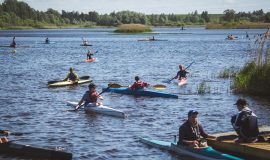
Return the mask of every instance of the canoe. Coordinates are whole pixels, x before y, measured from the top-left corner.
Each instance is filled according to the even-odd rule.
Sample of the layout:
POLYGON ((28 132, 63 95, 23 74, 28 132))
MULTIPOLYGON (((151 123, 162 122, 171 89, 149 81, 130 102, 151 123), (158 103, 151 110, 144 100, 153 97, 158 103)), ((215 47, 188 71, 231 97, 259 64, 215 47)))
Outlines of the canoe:
POLYGON ((264 160, 270 160, 270 127, 266 126, 265 127, 261 127, 259 128, 260 132, 259 141, 255 143, 241 143, 239 144, 234 142, 234 141, 237 137, 235 133, 236 132, 232 132, 213 134, 218 137, 219 137, 219 141, 214 140, 210 139, 208 140, 208 144, 212 146, 212 147, 216 149, 234 154, 240 155, 249 159, 264 160))
MULTIPOLYGON (((110 88, 105 91, 107 92, 111 92, 115 93, 131 95, 140 96, 158 97, 169 98, 178 98, 178 96, 173 94, 171 94, 160 92, 155 91, 141 90, 131 90, 128 88, 110 88)), ((105 90, 104 88, 103 90, 105 90)))
POLYGON ((0 49, 1 47, 14 48, 30 48, 32 46, 22 45, 16 45, 16 47, 8 45, 0 45, 0 49))
MULTIPOLYGON (((98 106, 93 106, 92 104, 88 104, 84 109, 86 113, 96 113, 106 115, 122 118, 125 118, 126 117, 125 113, 119 110, 106 106, 102 105, 98 106)), ((75 107, 77 106, 78 102, 75 102, 67 101, 67 105, 69 105, 75 107)))
POLYGON ((86 59, 85 62, 93 62, 97 59, 96 58, 92 58, 90 59, 86 59))
POLYGON ((32 159, 38 159, 57 160, 71 160, 72 158, 72 153, 50 149, 46 149, 42 148, 34 147, 28 145, 18 144, 11 141, 9 142, 0 144, 0 153, 2 154, 14 156, 28 157, 32 159))
POLYGON ((191 157, 202 160, 215 160, 219 159, 228 160, 240 160, 242 159, 231 155, 220 152, 215 150, 211 147, 197 148, 193 148, 185 146, 180 146, 178 145, 174 142, 161 141, 157 140, 153 140, 146 138, 140 138, 140 140, 141 142, 150 146, 175 152, 180 155, 190 156, 191 157))
POLYGON ((67 86, 81 84, 85 83, 89 83, 93 80, 86 79, 88 80, 81 79, 83 80, 79 80, 78 82, 68 81, 62 81, 50 84, 48 84, 48 87, 58 87, 67 86))
POLYGON ((82 44, 79 46, 93 46, 90 44, 82 44))
POLYGON ((180 80, 178 80, 178 86, 182 86, 186 84, 187 82, 187 78, 183 78, 180 80))

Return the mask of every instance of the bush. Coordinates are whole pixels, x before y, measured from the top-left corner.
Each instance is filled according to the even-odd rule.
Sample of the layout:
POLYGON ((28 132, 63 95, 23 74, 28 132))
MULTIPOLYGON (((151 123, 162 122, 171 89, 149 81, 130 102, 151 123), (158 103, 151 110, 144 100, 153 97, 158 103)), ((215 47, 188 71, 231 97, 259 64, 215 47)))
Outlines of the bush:
POLYGON ((115 31, 115 32, 122 33, 139 33, 146 32, 150 32, 152 31, 150 27, 140 24, 123 24, 119 26, 118 27, 115 31))

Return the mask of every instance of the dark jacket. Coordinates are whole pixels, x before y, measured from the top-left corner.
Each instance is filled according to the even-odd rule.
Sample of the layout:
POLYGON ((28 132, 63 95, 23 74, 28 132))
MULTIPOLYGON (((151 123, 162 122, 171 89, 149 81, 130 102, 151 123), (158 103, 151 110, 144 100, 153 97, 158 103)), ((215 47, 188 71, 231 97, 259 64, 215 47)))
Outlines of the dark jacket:
POLYGON ((186 121, 186 122, 182 124, 179 128, 179 139, 178 144, 185 145, 185 143, 183 143, 183 140, 193 141, 196 140, 200 141, 203 138, 207 138, 208 136, 208 134, 206 134, 202 127, 199 123, 195 126, 192 127, 188 121, 186 121))

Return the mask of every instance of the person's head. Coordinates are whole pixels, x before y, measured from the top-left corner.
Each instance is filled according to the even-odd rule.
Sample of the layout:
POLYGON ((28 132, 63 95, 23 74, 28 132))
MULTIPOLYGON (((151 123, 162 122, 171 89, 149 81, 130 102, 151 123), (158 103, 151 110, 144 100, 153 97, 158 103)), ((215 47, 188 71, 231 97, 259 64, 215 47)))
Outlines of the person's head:
POLYGON ((183 67, 180 63, 179 68, 181 70, 183 70, 183 67))
POLYGON ((70 67, 69 71, 72 72, 74 71, 74 68, 70 67))
POLYGON ((95 91, 96 87, 97 86, 93 83, 90 83, 88 86, 90 92, 95 91))
POLYGON ((139 81, 140 80, 139 76, 135 76, 135 81, 139 81))
POLYGON ((197 116, 199 113, 198 112, 194 110, 190 110, 188 113, 188 120, 191 125, 196 125, 198 121, 198 117, 197 116))
POLYGON ((247 101, 243 98, 239 98, 234 105, 236 105, 239 111, 246 107, 247 105, 247 101))

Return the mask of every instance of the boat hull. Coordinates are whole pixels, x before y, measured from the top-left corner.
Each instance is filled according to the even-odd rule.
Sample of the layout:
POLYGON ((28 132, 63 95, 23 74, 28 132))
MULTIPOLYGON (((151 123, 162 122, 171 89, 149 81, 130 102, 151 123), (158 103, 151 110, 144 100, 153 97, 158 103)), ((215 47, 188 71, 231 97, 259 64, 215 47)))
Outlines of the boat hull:
POLYGON ((187 78, 183 78, 180 80, 178 80, 178 86, 182 86, 186 84, 187 82, 187 78))
POLYGON ((86 59, 85 62, 93 62, 97 59, 96 58, 92 58, 90 59, 86 59))
POLYGON ((241 160, 241 158, 235 157, 228 154, 226 154, 219 152, 215 150, 211 147, 201 148, 194 148, 183 146, 179 146, 175 143, 173 142, 161 141, 157 140, 153 140, 146 138, 140 138, 140 141, 145 144, 158 148, 167 150, 169 151, 173 151, 181 155, 185 155, 203 160, 215 160, 219 159, 236 160, 241 160))
MULTIPOLYGON (((126 117, 125 113, 119 110, 106 106, 101 105, 99 106, 94 106, 90 104, 88 106, 84 107, 85 112, 88 113, 95 113, 111 116, 122 118, 125 118, 126 117)), ((78 102, 75 102, 67 101, 67 105, 69 105, 75 107, 77 106, 78 102)))
MULTIPOLYGON (((111 92, 115 93, 131 95, 140 96, 158 97, 169 98, 178 98, 178 96, 173 94, 169 94, 165 93, 152 91, 142 90, 131 90, 128 88, 110 88, 105 91, 107 92, 111 92)), ((104 88, 103 90, 105 90, 104 88)))
POLYGON ((13 142, 6 142, 8 143, 4 143, 0 144, 0 153, 1 153, 13 156, 18 156, 40 159, 59 160, 71 160, 72 158, 72 153, 68 153, 66 152, 49 149, 34 147, 27 145, 17 144, 13 142))
POLYGON ((86 83, 89 83, 93 80, 88 80, 90 79, 86 80, 79 80, 78 82, 68 81, 64 81, 58 82, 51 84, 47 85, 50 87, 60 87, 74 85, 86 83))

